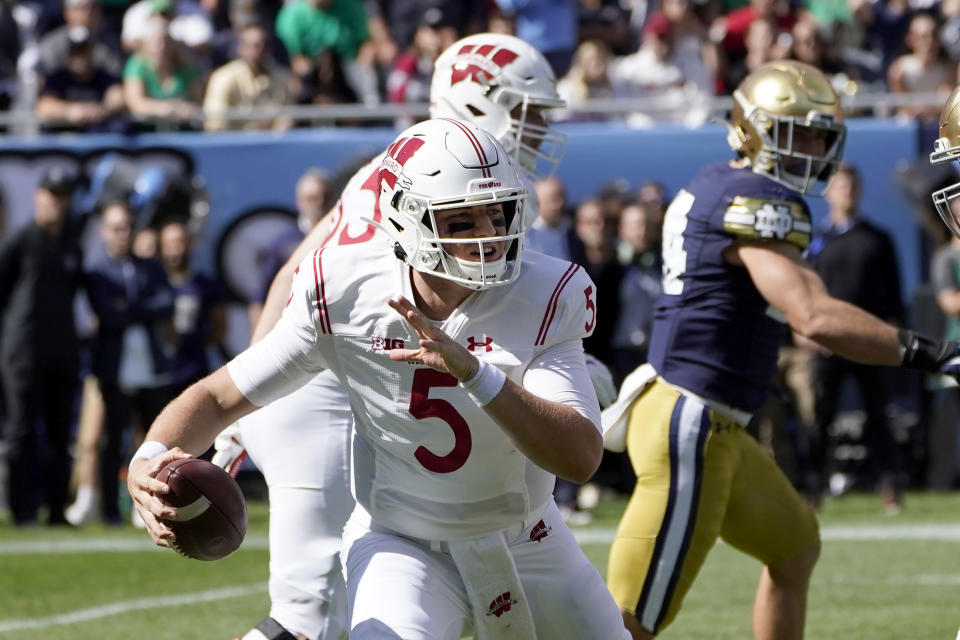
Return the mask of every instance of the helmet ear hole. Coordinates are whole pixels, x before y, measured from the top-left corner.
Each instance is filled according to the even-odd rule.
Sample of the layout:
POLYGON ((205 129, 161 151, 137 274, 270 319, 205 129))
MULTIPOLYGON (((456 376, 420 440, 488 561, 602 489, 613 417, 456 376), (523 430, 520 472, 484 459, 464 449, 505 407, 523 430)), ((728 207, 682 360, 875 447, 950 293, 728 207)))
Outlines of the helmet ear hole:
POLYGON ((472 116, 477 117, 481 117, 485 115, 485 113, 472 104, 466 104, 465 106, 472 116))

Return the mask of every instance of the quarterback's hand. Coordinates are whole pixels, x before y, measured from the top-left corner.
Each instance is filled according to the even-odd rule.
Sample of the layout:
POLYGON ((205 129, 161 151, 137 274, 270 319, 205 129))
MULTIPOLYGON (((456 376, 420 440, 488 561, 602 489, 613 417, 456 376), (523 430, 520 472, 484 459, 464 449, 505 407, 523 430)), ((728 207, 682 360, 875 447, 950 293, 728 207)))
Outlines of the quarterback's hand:
POLYGON ((388 356, 394 361, 418 361, 435 369, 449 373, 461 381, 471 379, 479 367, 479 361, 466 348, 452 340, 446 333, 434 326, 426 316, 404 297, 400 296, 388 301, 389 306, 398 312, 411 323, 419 337, 419 349, 391 349, 388 356))
POLYGON ((606 365, 591 355, 586 353, 584 354, 588 372, 601 408, 605 408, 609 406, 617 399, 618 393, 612 374, 606 365))
POLYGON ((215 452, 210 462, 226 470, 232 477, 236 478, 247 456, 243 443, 238 421, 230 425, 217 436, 214 442, 215 452))
POLYGON ((157 475, 166 465, 175 460, 192 457, 177 446, 170 450, 151 458, 135 458, 130 464, 127 476, 127 486, 134 506, 140 514, 151 537, 158 546, 169 547, 174 536, 160 518, 171 518, 175 516, 174 508, 164 505, 159 497, 169 492, 169 486, 156 479, 157 475))

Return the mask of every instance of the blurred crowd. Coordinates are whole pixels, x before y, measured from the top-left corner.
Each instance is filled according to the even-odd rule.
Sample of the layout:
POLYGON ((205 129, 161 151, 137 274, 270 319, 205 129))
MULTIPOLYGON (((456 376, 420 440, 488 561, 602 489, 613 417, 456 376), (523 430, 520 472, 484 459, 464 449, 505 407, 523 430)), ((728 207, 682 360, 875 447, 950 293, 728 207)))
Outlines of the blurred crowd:
MULTIPOLYGON (((4 390, 0 419, 5 429, 6 499, 15 524, 29 524, 45 513, 49 522, 78 525, 98 517, 112 524, 123 521, 126 496, 118 484, 129 456, 160 409, 180 391, 225 361, 221 342, 227 329, 226 298, 217 282, 191 267, 191 242, 195 229, 185 207, 158 210, 148 225, 138 224, 143 204, 129 194, 103 200, 95 218, 83 220, 69 214, 76 177, 55 166, 46 171, 36 189, 32 222, 2 235, 0 249, 0 382, 4 390), (80 223, 89 241, 81 243, 80 223)), ((903 371, 850 364, 809 343, 786 340, 781 351, 779 390, 755 420, 755 432, 813 504, 854 487, 879 490, 890 513, 900 510, 902 490, 907 486, 956 487, 959 395, 952 389, 936 389, 903 371)), ((652 180, 635 189, 625 181, 612 181, 581 202, 570 202, 562 180, 552 176, 534 184, 540 210, 524 246, 583 265, 597 286, 598 326, 584 348, 610 368, 617 383, 645 360, 655 305, 661 286, 661 225, 673 194, 652 180)), ((817 229, 807 256, 834 296, 856 303, 895 323, 905 322, 897 258, 889 233, 865 219, 860 208, 861 178, 856 167, 844 165, 827 193, 828 215, 817 229)), ((260 294, 248 303, 253 325, 274 275, 291 251, 337 198, 341 178, 310 168, 297 181, 294 197, 298 218, 257 256, 260 294)), ((626 456, 608 452, 593 482, 584 489, 568 485, 556 495, 567 517, 582 522, 602 491, 629 494, 635 481, 626 456)), ((960 245, 954 240, 935 253, 931 271, 936 300, 947 323, 946 337, 955 337, 960 316, 960 245)))
MULTIPOLYGON (((695 125, 707 118, 706 99, 728 94, 749 71, 770 60, 790 58, 813 64, 827 73, 839 94, 948 92, 956 82, 960 47, 960 2, 953 0, 615 0, 287 0, 34 0, 27 2, 0 1, 0 110, 35 114, 45 131, 103 131, 269 129, 315 124, 315 120, 293 119, 276 108, 284 105, 426 103, 433 64, 440 52, 458 38, 481 30, 516 34, 543 52, 560 80, 560 94, 573 104, 588 99, 649 98, 659 105, 655 116, 695 125)), ((582 120, 624 116, 570 110, 559 117, 582 120)), ((935 118, 939 110, 903 106, 899 114, 935 118)), ((649 123, 651 114, 637 111, 625 116, 636 125, 649 123)))

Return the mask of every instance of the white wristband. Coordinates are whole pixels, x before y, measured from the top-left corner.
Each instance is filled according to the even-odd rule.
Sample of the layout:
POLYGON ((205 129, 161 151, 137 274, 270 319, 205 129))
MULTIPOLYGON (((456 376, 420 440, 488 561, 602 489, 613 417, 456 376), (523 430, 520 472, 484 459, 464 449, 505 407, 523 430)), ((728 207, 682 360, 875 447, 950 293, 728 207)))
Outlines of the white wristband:
POLYGON ((483 360, 478 360, 479 366, 475 375, 467 381, 460 381, 460 385, 479 406, 484 406, 488 404, 499 394, 506 382, 506 374, 498 368, 489 364, 483 360))
POLYGON ((144 458, 149 459, 168 451, 168 448, 161 442, 148 440, 143 442, 133 456, 130 463, 139 458, 144 458))

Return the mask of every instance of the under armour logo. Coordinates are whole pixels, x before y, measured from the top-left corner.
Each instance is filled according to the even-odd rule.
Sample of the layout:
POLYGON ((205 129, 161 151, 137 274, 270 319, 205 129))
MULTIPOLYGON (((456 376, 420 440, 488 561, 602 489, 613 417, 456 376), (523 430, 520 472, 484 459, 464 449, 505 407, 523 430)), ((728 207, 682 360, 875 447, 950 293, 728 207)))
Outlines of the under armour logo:
POLYGON ((510 611, 512 604, 519 602, 515 599, 511 599, 511 595, 510 592, 505 592, 498 596, 491 602, 486 615, 494 615, 499 618, 504 613, 510 611))
POLYGON ((492 338, 483 335, 483 340, 479 341, 477 337, 471 336, 467 340, 467 347, 471 352, 475 351, 479 347, 483 347, 486 352, 492 351, 492 338))
POLYGON ((552 527, 547 527, 542 519, 531 529, 529 537, 530 541, 539 542, 548 535, 552 527))

